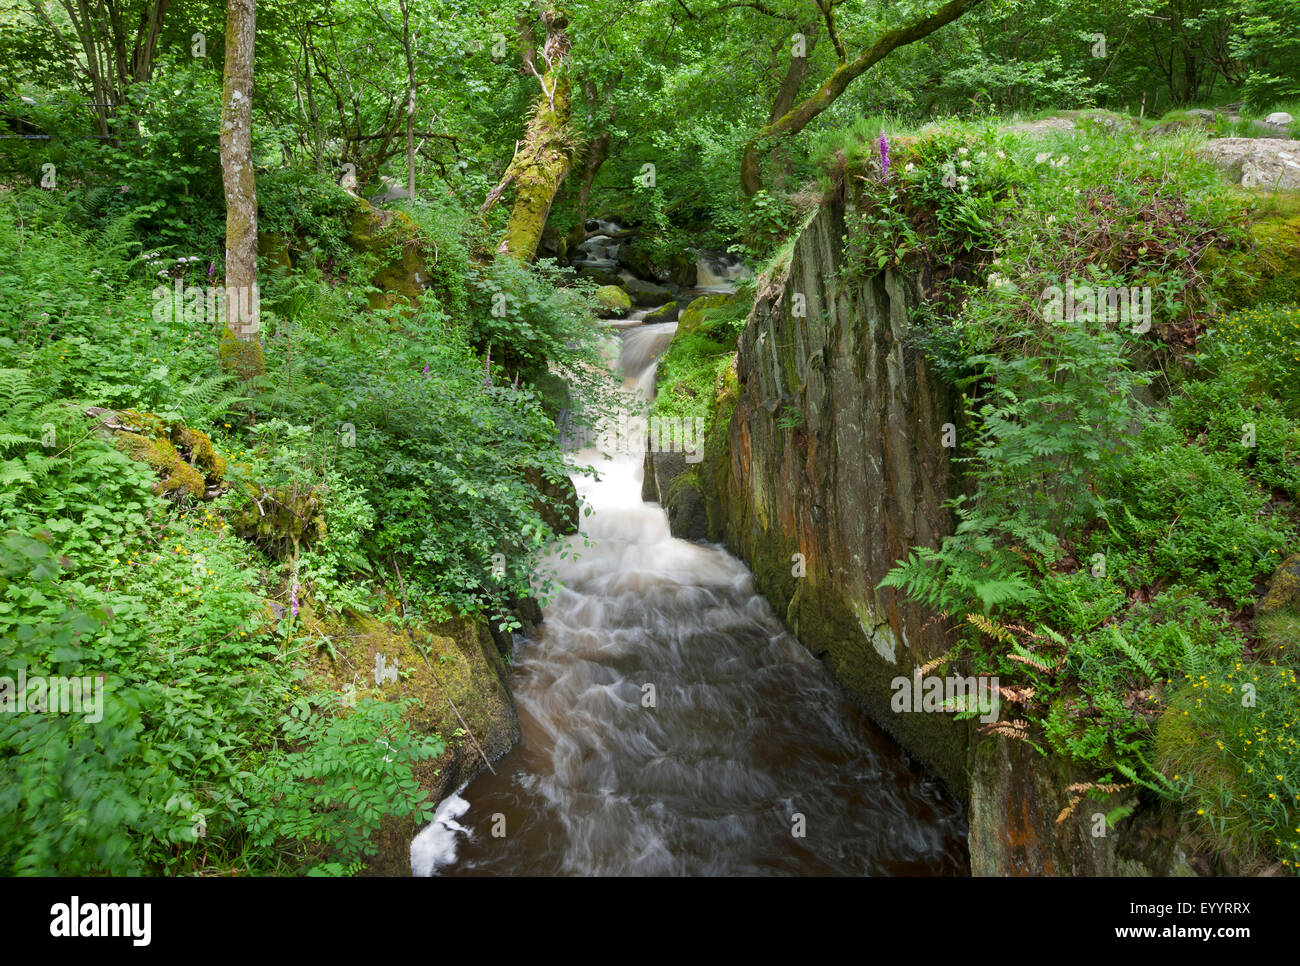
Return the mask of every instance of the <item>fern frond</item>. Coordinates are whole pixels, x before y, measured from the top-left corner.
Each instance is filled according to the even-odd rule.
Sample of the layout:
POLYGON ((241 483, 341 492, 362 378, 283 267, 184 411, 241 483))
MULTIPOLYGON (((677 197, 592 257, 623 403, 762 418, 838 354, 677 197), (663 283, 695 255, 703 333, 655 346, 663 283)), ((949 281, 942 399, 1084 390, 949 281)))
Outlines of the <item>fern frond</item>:
POLYGON ((1149 681, 1154 682, 1158 680, 1157 672, 1145 655, 1122 635, 1116 625, 1111 625, 1109 629, 1115 645, 1145 674, 1149 681))
POLYGON ((210 422, 230 411, 233 406, 247 398, 241 391, 232 388, 236 383, 235 377, 227 373, 217 373, 210 376, 196 378, 194 382, 177 393, 177 406, 190 422, 210 422))
POLYGON ((986 635, 1002 643, 1010 645, 1016 643, 1016 639, 1009 629, 997 622, 978 614, 972 613, 967 615, 966 620, 975 626, 986 635))

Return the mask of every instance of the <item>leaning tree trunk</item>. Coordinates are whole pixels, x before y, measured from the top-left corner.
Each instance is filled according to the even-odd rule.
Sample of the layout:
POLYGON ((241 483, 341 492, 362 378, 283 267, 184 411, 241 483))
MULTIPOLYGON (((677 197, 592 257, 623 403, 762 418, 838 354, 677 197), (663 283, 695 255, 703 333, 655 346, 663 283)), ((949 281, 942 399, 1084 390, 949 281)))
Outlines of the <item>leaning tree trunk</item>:
POLYGON ((571 87, 566 67, 571 45, 566 33, 567 19, 558 11, 548 10, 541 16, 547 32, 542 54, 547 71, 542 74, 526 50, 524 57, 525 65, 537 76, 542 89, 522 142, 500 183, 489 196, 481 210, 484 215, 510 185, 514 185, 515 195, 505 233, 497 249, 498 253, 526 261, 534 256, 553 203, 570 169, 572 148, 569 124, 571 109, 571 87))
MULTIPOLYGON (((746 143, 742 154, 740 175, 741 185, 746 195, 752 196, 762 189, 762 178, 759 166, 760 153, 765 147, 769 149, 781 138, 797 134, 811 121, 832 105, 851 83, 896 49, 922 39, 981 4, 985 0, 948 0, 938 10, 905 26, 884 32, 870 48, 853 60, 844 59, 841 44, 835 44, 842 59, 831 75, 814 93, 765 126, 746 143)), ((833 30, 832 22, 828 22, 828 30, 833 30)))
POLYGON ((257 202, 251 147, 251 118, 256 0, 228 0, 220 150, 227 213, 225 326, 221 337, 220 356, 222 367, 248 380, 265 369, 258 333, 260 326, 257 283, 257 202))

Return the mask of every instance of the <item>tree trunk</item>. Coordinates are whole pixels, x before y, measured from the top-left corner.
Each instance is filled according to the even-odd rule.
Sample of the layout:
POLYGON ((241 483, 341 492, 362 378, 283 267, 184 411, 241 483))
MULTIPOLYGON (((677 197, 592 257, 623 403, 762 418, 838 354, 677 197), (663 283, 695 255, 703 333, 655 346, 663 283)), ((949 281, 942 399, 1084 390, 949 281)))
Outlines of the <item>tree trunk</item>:
MULTIPOLYGON (((576 200, 577 223, 570 232, 565 244, 566 251, 571 251, 587 239, 586 223, 590 194, 596 177, 604 162, 608 159, 612 141, 610 133, 607 129, 589 142, 585 153, 582 176, 576 200)), ((601 101, 600 93, 595 83, 585 79, 582 86, 588 105, 593 108, 601 101)), ((612 125, 616 116, 616 108, 610 106, 607 124, 612 125)), ((610 86, 615 86, 618 81, 616 77, 610 86)))
POLYGON ((220 356, 223 367, 248 380, 265 370, 258 334, 260 326, 257 284, 257 201, 251 149, 251 116, 254 54, 255 0, 227 0, 227 17, 220 150, 227 215, 226 244, 226 323, 221 338, 220 356))
POLYGON ((871 47, 854 60, 840 63, 831 75, 813 94, 759 131, 744 147, 740 173, 742 189, 751 197, 763 187, 759 163, 760 150, 777 139, 799 133, 808 123, 833 104, 851 83, 893 51, 925 37, 981 4, 985 0, 949 0, 937 11, 906 26, 883 33, 871 47))
MULTIPOLYGON (((792 109, 806 77, 808 63, 818 40, 817 24, 813 23, 800 28, 804 39, 804 56, 792 56, 769 114, 769 124, 778 120, 792 109)), ((782 189, 791 169, 791 159, 789 153, 782 150, 780 143, 774 143, 771 148, 768 161, 772 180, 775 188, 782 189)))
POLYGON ((572 148, 569 127, 571 108, 571 87, 566 67, 571 44, 566 32, 567 20, 560 11, 547 10, 542 17, 546 30, 546 39, 542 54, 546 69, 543 75, 525 54, 525 64, 538 78, 542 89, 523 141, 499 185, 481 211, 485 213, 509 184, 514 184, 515 197, 504 235, 497 249, 498 253, 526 261, 534 256, 553 203, 570 169, 572 148))
POLYGON ((415 57, 414 45, 410 25, 410 11, 406 1, 402 0, 400 7, 403 19, 402 39, 407 69, 407 119, 406 126, 407 148, 407 198, 413 201, 415 197, 415 158, 414 121, 416 102, 415 57))

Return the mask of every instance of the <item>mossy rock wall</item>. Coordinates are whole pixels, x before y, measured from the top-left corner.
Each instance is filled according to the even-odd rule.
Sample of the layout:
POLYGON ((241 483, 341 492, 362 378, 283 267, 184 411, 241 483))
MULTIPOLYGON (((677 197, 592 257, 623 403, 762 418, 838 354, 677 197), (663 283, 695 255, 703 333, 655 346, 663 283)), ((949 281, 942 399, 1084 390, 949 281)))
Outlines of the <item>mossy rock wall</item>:
POLYGON ((1172 808, 1151 807, 1139 809, 1109 826, 1104 817, 1122 806, 1136 805, 1139 799, 1132 788, 1097 793, 1097 798, 1070 792, 1070 787, 1091 783, 1095 778, 1058 757, 1044 757, 1023 741, 1002 737, 983 737, 970 748, 969 847, 972 875, 994 877, 1023 876, 1197 876, 1211 871, 1193 849, 1185 846, 1172 808))
MULTIPOLYGON (((463 721, 491 762, 501 759, 520 737, 517 712, 506 682, 507 670, 485 619, 468 616, 414 626, 410 635, 402 627, 369 615, 318 616, 308 604, 299 612, 304 628, 332 642, 333 656, 323 649, 317 655, 308 678, 314 687, 343 691, 352 685, 358 698, 393 700, 414 697, 417 701, 407 720, 421 733, 439 735, 448 746, 440 758, 417 765, 416 776, 432 801, 441 801, 485 768, 482 755, 467 733, 457 737, 463 721), (397 679, 376 684, 376 668, 381 656, 384 668, 397 668, 397 679), (412 641, 412 634, 428 656, 428 664, 412 641)), ((378 854, 367 865, 368 875, 410 875, 410 841, 419 830, 413 820, 387 820, 377 838, 378 854)))
POLYGON ((698 472, 709 537, 722 542, 753 569, 757 584, 804 645, 823 660, 871 715, 960 795, 966 793, 967 726, 946 715, 896 714, 890 710, 891 681, 944 652, 950 645, 934 615, 877 584, 912 545, 936 546, 953 525, 944 503, 950 496, 949 452, 940 445, 943 424, 954 419, 948 391, 904 338, 916 294, 910 278, 891 271, 854 284, 838 284, 844 226, 842 207, 828 203, 801 234, 784 275, 767 279, 741 336, 734 384, 718 397, 719 413, 698 472), (804 576, 794 575, 801 558, 804 576), (790 410, 799 414, 791 428, 790 410))

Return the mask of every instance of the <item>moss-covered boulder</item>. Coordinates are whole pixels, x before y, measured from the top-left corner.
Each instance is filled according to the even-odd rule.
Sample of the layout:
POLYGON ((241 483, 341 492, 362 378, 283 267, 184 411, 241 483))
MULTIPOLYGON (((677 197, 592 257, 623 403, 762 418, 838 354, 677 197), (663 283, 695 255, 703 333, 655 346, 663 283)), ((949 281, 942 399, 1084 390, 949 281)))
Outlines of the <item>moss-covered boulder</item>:
POLYGON ((371 281, 380 291, 371 293, 369 299, 372 308, 388 308, 402 301, 413 305, 424 291, 430 279, 424 244, 415 221, 403 212, 376 208, 363 200, 357 199, 348 239, 349 246, 360 253, 372 255, 380 266, 371 281))
MULTIPOLYGON (((439 621, 414 621, 408 633, 400 624, 373 616, 327 614, 304 602, 299 613, 300 627, 315 640, 330 643, 316 652, 309 667, 306 683, 314 689, 329 689, 342 693, 345 705, 359 699, 389 700, 416 699, 406 718, 416 732, 440 737, 447 745, 440 757, 416 764, 414 774, 433 802, 441 800, 484 768, 484 756, 494 762, 506 754, 518 739, 518 719, 506 681, 507 671, 484 619, 468 616, 439 621)), ((365 870, 370 875, 410 875, 410 842, 418 830, 412 819, 386 819, 373 844, 378 851, 365 870)), ((392 611, 400 614, 400 604, 393 600, 392 611)))
POLYGON ((624 283, 622 277, 617 270, 603 266, 591 265, 584 265, 577 269, 577 273, 581 277, 589 279, 598 286, 620 286, 624 283))
POLYGON ((134 460, 147 463, 161 477, 153 489, 156 494, 176 498, 188 497, 196 499, 215 494, 220 488, 227 464, 225 458, 216 452, 207 434, 178 423, 171 423, 152 413, 135 410, 116 411, 93 407, 84 412, 98 420, 96 430, 134 460))
POLYGON ((1284 561, 1276 570, 1265 593, 1255 607, 1255 628, 1262 643, 1261 655, 1278 663, 1293 662, 1300 647, 1300 554, 1294 554, 1284 561))
POLYGON ((1283 194, 1279 193, 1268 198, 1247 226, 1251 242, 1246 248, 1225 253, 1214 249, 1206 253, 1205 266, 1208 273, 1223 279, 1228 300, 1234 305, 1242 306, 1259 302, 1300 302, 1300 193, 1283 194))
POLYGON ((1288 610, 1300 615, 1300 554, 1294 554, 1279 566, 1272 579, 1267 592, 1256 607, 1257 617, 1280 611, 1288 610))
POLYGON ((651 257, 649 247, 643 240, 638 238, 624 244, 619 247, 617 259, 620 265, 636 276, 641 279, 657 279, 657 275, 651 257))
POLYGON ((680 315, 678 333, 689 333, 697 330, 708 312, 728 305, 735 299, 735 295, 725 294, 710 294, 694 299, 680 315))
POLYGON ((659 307, 655 309, 646 315, 643 321, 648 324, 666 323, 677 320, 679 315, 679 306, 677 302, 673 301, 659 307))
POLYGON ((176 498, 187 497, 198 499, 203 496, 206 488, 203 475, 182 459, 174 446, 165 438, 154 439, 140 433, 124 432, 117 435, 116 446, 134 460, 147 463, 159 476, 159 482, 152 488, 155 494, 176 498))
POLYGON ((657 306, 662 305, 672 300, 672 292, 663 286, 658 284, 637 279, 633 279, 626 282, 625 289, 635 304, 641 306, 657 306))
POLYGON ((596 297, 600 305, 602 317, 621 317, 630 312, 632 305, 631 297, 621 287, 614 285, 606 285, 596 290, 596 297))
POLYGON ((683 288, 694 288, 698 282, 698 257, 694 252, 682 250, 674 252, 669 256, 667 270, 667 281, 683 288))

